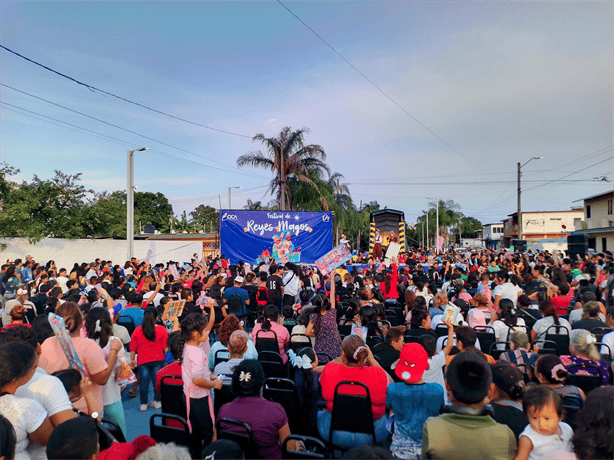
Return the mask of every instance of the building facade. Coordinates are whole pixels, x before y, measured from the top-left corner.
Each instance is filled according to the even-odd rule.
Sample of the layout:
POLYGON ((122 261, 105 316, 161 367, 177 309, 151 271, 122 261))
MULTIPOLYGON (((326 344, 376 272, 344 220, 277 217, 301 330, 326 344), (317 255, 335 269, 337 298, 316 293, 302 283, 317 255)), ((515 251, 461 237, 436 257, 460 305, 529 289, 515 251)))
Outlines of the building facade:
POLYGON ((499 248, 503 234, 504 227, 503 223, 492 223, 484 225, 484 235, 483 233, 484 244, 487 249, 495 249, 499 248))
POLYGON ((583 220, 576 223, 574 234, 586 234, 588 241, 588 248, 594 250, 599 253, 601 252, 614 250, 614 215, 613 211, 614 191, 607 192, 587 197, 576 201, 583 201, 583 220))
MULTIPOLYGON (((575 229, 576 221, 581 221, 584 217, 584 211, 580 208, 564 211, 548 211, 522 212, 522 238, 530 242, 537 242, 543 239, 560 238, 564 238, 571 234, 575 229)), ((511 244, 511 240, 518 238, 518 217, 517 212, 509 215, 508 219, 503 221, 503 245, 508 248, 511 244)))

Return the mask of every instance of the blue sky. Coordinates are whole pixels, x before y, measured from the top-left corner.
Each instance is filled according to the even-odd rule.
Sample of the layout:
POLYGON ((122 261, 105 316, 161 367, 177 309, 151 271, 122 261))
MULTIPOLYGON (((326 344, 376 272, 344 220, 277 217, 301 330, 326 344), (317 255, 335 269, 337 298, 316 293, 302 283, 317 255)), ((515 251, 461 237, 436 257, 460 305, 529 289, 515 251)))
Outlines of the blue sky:
POLYGON ((612 2, 283 2, 299 17, 403 108, 442 139, 443 143, 383 95, 276 2, 1 2, 0 7, 1 43, 8 48, 81 81, 142 104, 205 125, 249 137, 232 136, 174 120, 87 89, 1 50, 1 83, 152 138, 147 139, 54 106, 2 86, 0 112, 1 159, 21 169, 20 178, 51 177, 54 169, 83 174, 83 183, 97 191, 126 189, 126 149, 148 146, 151 150, 136 154, 135 179, 139 191, 164 192, 178 214, 202 204, 227 207, 227 186, 243 186, 233 192, 233 207, 243 206, 247 199, 269 201, 265 194, 270 172, 235 167, 238 156, 261 147, 249 138, 258 132, 272 137, 284 126, 311 128, 306 142, 323 145, 331 168, 345 176, 356 202, 377 200, 382 206, 403 210, 409 223, 426 208, 429 196, 452 199, 483 222, 497 222, 516 209, 516 162, 543 155, 523 168, 523 210, 569 209, 574 200, 613 188, 611 183, 590 181, 600 175, 612 179, 613 133, 612 2), (24 109, 121 140, 115 142, 26 113, 24 109), (558 179, 601 162, 566 179, 580 182, 541 183, 532 181, 558 179))

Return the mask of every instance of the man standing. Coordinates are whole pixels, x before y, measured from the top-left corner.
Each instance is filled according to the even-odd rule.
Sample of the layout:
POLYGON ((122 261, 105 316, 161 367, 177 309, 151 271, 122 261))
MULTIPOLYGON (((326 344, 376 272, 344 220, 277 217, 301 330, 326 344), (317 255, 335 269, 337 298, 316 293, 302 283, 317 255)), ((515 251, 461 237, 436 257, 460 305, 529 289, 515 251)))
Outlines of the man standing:
POLYGON ((284 291, 282 279, 281 277, 283 273, 283 265, 271 265, 270 270, 270 275, 267 279, 266 283, 266 287, 268 292, 268 303, 276 305, 281 311, 282 306, 282 302, 284 291))
POLYGON ((233 286, 225 289, 222 299, 224 304, 229 306, 229 313, 234 314, 240 318, 246 317, 247 313, 246 305, 250 305, 250 300, 248 292, 241 287, 244 281, 243 277, 237 275, 234 280, 233 286), (240 305, 241 312, 236 311, 240 305))

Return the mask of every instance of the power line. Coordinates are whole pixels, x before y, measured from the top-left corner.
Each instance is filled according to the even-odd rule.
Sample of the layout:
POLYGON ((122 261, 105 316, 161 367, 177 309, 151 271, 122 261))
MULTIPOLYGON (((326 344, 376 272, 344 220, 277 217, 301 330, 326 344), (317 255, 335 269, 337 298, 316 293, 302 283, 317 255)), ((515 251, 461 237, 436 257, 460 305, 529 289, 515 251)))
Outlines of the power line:
POLYGON ((317 37, 328 47, 366 80, 382 94, 416 122, 453 151, 475 166, 488 173, 487 170, 464 155, 445 141, 434 132, 421 122, 376 84, 370 79, 339 52, 292 11, 279 0, 276 1, 283 7, 317 37))
POLYGON ((85 87, 94 92, 98 92, 118 99, 145 109, 180 121, 211 130, 235 136, 252 139, 252 136, 250 136, 219 129, 181 118, 171 114, 155 109, 103 90, 75 79, 75 78, 66 75, 37 62, 18 53, 0 44, 0 48, 1 48, 21 58, 45 69, 60 76, 85 87))
MULTIPOLYGON (((506 181, 473 181, 469 184, 466 182, 396 182, 382 183, 372 184, 377 186, 384 185, 464 185, 477 184, 481 185, 492 184, 515 183, 518 181, 508 180, 506 181)), ((598 182, 593 179, 565 180, 558 179, 556 180, 531 180, 523 181, 523 183, 558 182, 598 182)), ((365 184, 358 184, 349 182, 348 185, 367 185, 365 184)))
MULTIPOLYGON (((4 84, 0 84, 2 86, 31 97, 45 102, 91 119, 141 137, 181 151, 201 158, 205 160, 225 166, 229 166, 238 170, 239 168, 217 161, 175 146, 128 129, 122 127, 117 125, 78 111, 53 102, 43 98, 36 96, 32 94, 4 84)), ((252 173, 243 173, 243 175, 250 175, 255 177, 266 178, 263 176, 252 173)))
POLYGON ((550 181, 548 183, 535 186, 522 191, 525 192, 531 190, 548 185, 554 182, 558 182, 566 178, 576 174, 585 170, 591 168, 607 161, 611 161, 613 157, 610 157, 596 163, 579 170, 562 177, 561 178, 550 181))
MULTIPOLYGON (((82 127, 35 112, 16 105, 4 102, 0 100, 0 104, 7 106, 13 107, 29 113, 24 113, 5 107, 6 110, 10 110, 20 114, 44 121, 54 125, 59 126, 76 131, 79 130, 86 131, 81 134, 86 134, 125 146, 137 146, 138 144, 120 139, 82 127), (46 118, 44 119, 36 118, 38 117, 36 116, 46 118)), ((251 177, 256 177, 252 174, 224 169, 208 165, 185 158, 173 155, 153 149, 147 150, 152 153, 196 164, 207 168, 235 174, 245 175, 251 177)))

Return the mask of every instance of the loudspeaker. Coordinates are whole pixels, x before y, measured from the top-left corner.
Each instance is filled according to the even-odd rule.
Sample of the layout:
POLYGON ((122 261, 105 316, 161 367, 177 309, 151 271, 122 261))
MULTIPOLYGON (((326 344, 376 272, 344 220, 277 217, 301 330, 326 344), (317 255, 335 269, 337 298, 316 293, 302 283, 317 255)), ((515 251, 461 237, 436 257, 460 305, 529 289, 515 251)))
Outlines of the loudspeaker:
POLYGON ((518 239, 513 239, 511 242, 514 247, 514 249, 522 252, 526 252, 527 248, 527 242, 526 240, 518 239))
POLYGON ((577 260, 578 254, 583 260, 588 252, 588 239, 586 234, 579 234, 577 235, 570 235, 567 237, 568 247, 568 254, 569 258, 573 261, 577 260))

